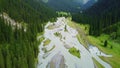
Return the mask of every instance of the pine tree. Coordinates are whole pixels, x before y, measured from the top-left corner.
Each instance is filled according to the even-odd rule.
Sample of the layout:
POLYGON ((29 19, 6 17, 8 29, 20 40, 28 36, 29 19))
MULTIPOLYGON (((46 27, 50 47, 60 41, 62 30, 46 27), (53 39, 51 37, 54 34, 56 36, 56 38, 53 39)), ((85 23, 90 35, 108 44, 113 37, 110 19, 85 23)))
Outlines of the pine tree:
POLYGON ((104 45, 104 47, 107 47, 108 44, 107 40, 105 40, 104 45))
POLYGON ((0 68, 5 68, 4 64, 4 60, 3 55, 0 47, 0 68))
POLYGON ((11 58, 10 53, 7 53, 6 62, 6 68, 12 68, 12 63, 11 60, 12 62, 11 58))

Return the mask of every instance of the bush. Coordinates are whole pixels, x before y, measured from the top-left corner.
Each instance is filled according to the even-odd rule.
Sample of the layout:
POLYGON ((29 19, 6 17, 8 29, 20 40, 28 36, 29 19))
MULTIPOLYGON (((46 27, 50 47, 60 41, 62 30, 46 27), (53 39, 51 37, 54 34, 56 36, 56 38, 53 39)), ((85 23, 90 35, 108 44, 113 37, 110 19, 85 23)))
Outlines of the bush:
POLYGON ((108 44, 107 40, 105 40, 104 45, 104 47, 107 47, 108 44))

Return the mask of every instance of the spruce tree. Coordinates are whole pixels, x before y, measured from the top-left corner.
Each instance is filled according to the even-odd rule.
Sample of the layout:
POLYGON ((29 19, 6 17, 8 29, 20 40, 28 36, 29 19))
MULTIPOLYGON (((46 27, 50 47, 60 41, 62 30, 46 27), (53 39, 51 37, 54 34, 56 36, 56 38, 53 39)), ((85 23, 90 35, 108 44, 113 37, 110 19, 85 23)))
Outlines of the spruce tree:
POLYGON ((4 64, 4 60, 3 55, 0 47, 0 68, 5 68, 4 64))

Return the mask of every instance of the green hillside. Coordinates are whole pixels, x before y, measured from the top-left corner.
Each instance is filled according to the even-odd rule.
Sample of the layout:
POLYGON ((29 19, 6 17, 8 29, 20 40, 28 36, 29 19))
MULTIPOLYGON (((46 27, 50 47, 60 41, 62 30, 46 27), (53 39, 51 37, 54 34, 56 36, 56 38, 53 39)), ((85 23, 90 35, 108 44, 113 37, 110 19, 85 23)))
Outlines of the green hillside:
POLYGON ((38 53, 38 46, 40 42, 37 39, 37 33, 41 33, 43 30, 43 25, 47 22, 51 20, 52 21, 54 21, 56 19, 56 15, 54 11, 49 8, 41 3, 36 2, 38 1, 32 0, 0 0, 0 15, 3 15, 0 18, 0 68, 36 68, 37 59, 38 53), (18 26, 18 25, 13 26, 10 24, 7 23, 12 23, 14 22, 10 22, 5 19, 4 18, 5 13, 6 15, 7 13, 9 17, 17 22, 22 25, 20 29, 18 26), (26 27, 26 32, 25 30, 26 27))
POLYGON ((120 20, 120 12, 119 14, 120 10, 119 5, 120 5, 120 1, 118 0, 109 0, 109 2, 106 0, 99 0, 97 3, 88 9, 84 10, 82 13, 72 14, 73 18, 74 21, 83 23, 84 24, 90 24, 91 28, 90 26, 90 34, 93 35, 98 36, 103 33, 105 33, 109 34, 113 32, 116 32, 117 30, 117 28, 113 28, 111 29, 110 27, 115 24, 120 24, 118 23, 120 20), (104 5, 106 6, 103 6, 104 5), (106 29, 108 30, 105 30, 106 29))

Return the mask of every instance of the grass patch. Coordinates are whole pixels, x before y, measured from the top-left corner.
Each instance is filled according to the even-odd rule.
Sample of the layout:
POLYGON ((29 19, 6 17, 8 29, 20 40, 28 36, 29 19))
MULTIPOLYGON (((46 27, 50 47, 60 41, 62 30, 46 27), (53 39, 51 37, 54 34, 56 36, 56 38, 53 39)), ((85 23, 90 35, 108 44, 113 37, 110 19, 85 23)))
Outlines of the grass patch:
POLYGON ((54 35, 60 38, 62 38, 62 37, 61 33, 57 32, 55 32, 54 35))
POLYGON ((83 30, 85 34, 89 34, 89 30, 90 26, 87 24, 75 23, 77 22, 71 21, 71 20, 70 16, 68 19, 67 17, 67 21, 66 19, 68 25, 71 27, 77 29, 75 28, 79 28, 83 30))
POLYGON ((55 44, 51 49, 46 52, 48 52, 52 51, 55 47, 55 44))
POLYGON ((45 39, 44 36, 42 36, 44 32, 40 32, 42 33, 37 33, 37 39, 40 43, 45 39))
POLYGON ((44 51, 45 54, 47 51, 47 49, 45 47, 41 49, 44 51))
POLYGON ((45 39, 43 36, 38 40, 41 42, 45 39))
POLYGON ((52 51, 55 47, 55 45, 49 50, 48 51, 45 47, 41 49, 46 53, 52 51))
POLYGON ((38 37, 44 34, 44 32, 39 32, 41 33, 37 33, 37 37, 38 37))
POLYGON ((92 58, 95 64, 96 66, 97 64, 97 68, 104 68, 96 59, 92 58))
POLYGON ((88 36, 88 38, 91 44, 96 46, 97 47, 103 52, 107 54, 110 54, 114 56, 110 58, 103 57, 99 57, 108 63, 114 68, 119 68, 120 66, 120 61, 119 63, 120 59, 120 44, 116 42, 115 43, 112 39, 111 41, 109 37, 111 36, 103 34, 102 35, 98 37, 88 36), (107 40, 108 42, 108 43, 107 47, 102 46, 104 45, 104 41, 107 40), (111 45, 113 47, 111 50, 111 45))
POLYGON ((80 54, 79 50, 78 50, 74 47, 73 47, 69 49, 70 54, 71 54, 79 58, 80 58, 80 54))
POLYGON ((84 44, 84 39, 83 41, 81 37, 78 33, 77 37, 78 41, 82 44, 84 44))
POLYGON ((88 42, 88 40, 86 36, 86 35, 90 34, 88 33, 89 31, 89 25, 85 25, 79 24, 73 21, 71 21, 71 18, 69 18, 66 20, 68 25, 73 28, 77 30, 78 32, 77 39, 78 37, 79 42, 83 45, 85 45, 83 46, 87 48, 88 46, 87 40, 88 42))
POLYGON ((48 39, 47 39, 46 41, 45 39, 43 46, 49 45, 48 44, 52 41, 48 39))
POLYGON ((46 28, 51 30, 55 28, 55 26, 54 25, 50 25, 46 28))

